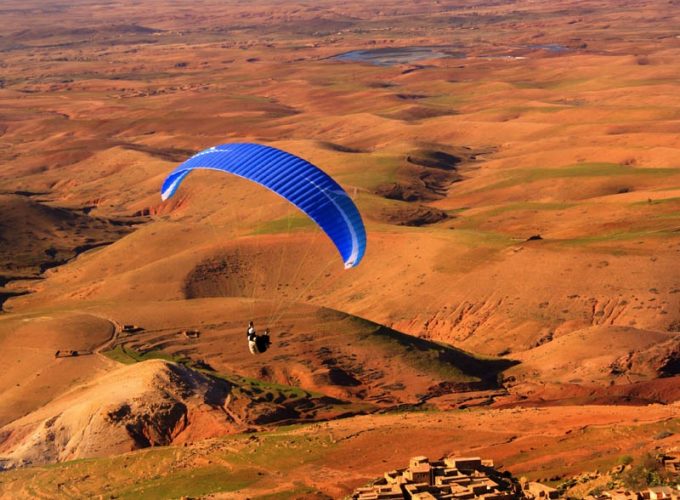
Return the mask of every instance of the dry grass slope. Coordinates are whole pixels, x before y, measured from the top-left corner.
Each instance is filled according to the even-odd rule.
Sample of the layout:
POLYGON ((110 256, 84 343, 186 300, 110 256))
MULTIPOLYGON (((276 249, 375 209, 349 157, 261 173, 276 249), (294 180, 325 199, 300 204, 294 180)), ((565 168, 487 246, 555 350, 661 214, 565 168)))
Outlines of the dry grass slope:
POLYGON ((303 10, 295 2, 197 2, 191 6, 117 2, 106 5, 82 1, 67 4, 6 0, 0 7, 0 303, 0 344, 6 360, 0 384, 0 422, 32 461, 41 453, 58 460, 209 436, 211 427, 225 433, 240 430, 219 408, 199 402, 206 392, 239 388, 243 421, 254 426, 334 418, 343 414, 400 408, 405 414, 355 417, 315 425, 260 433, 1 474, 3 497, 84 496, 105 492, 124 497, 228 494, 341 496, 410 454, 437 456, 457 450, 491 457, 519 473, 555 475, 608 466, 628 451, 676 444, 680 314, 680 167, 677 8, 665 0, 613 5, 605 0, 497 3, 320 2, 303 10), (173 200, 161 202, 157 191, 167 171, 202 147, 233 141, 269 143, 317 163, 347 189, 366 219, 369 245, 360 268, 344 272, 332 244, 301 214, 260 186, 213 172, 193 173, 173 200), (116 372, 159 404, 152 411, 132 402, 119 418, 139 430, 135 439, 88 406, 110 390, 116 372), (274 331, 275 347, 259 358, 245 351, 242 327, 250 318, 274 331), (170 419, 155 430, 134 423, 162 413, 170 419), (102 430, 107 440, 77 439, 82 429, 102 430), (367 62, 335 59, 335 55, 364 50, 367 62), (663 404, 633 408, 584 406, 598 403, 663 404), (194 382, 187 394, 173 382, 179 372, 194 382), (411 414, 414 406, 456 411, 411 414), (201 360, 215 372, 187 372, 201 360), (200 339, 186 339, 179 331, 200 329, 200 339), (56 350, 76 351, 79 356, 55 357, 56 350), (457 411, 486 405, 510 408, 457 411), (65 431, 45 424, 55 416, 65 431), (129 336, 122 324, 142 326, 129 336), (533 408, 569 404, 574 408, 533 408))

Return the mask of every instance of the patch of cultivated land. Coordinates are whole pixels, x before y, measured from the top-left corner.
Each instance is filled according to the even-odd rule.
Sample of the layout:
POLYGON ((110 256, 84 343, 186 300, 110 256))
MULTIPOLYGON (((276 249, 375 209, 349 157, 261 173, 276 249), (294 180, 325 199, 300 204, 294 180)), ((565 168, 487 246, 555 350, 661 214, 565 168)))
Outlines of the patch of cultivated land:
POLYGON ((294 2, 102 3, 81 1, 60 4, 7 0, 0 5, 0 336, 4 365, 0 386, 0 458, 7 467, 92 457, 97 459, 0 473, 3 497, 115 495, 123 497, 202 495, 343 495, 412 455, 473 454, 495 459, 516 474, 544 478, 607 467, 623 455, 676 446, 680 366, 680 12, 675 1, 617 4, 603 0, 543 2, 319 2, 302 8, 294 2), (159 199, 160 182, 177 163, 205 147, 226 142, 260 142, 290 151, 324 168, 351 194, 369 231, 367 254, 359 267, 345 272, 332 244, 302 214, 258 185, 214 172, 195 172, 168 203, 159 199), (271 327, 274 345, 257 358, 247 352, 245 324, 271 327), (370 51, 365 61, 334 58, 351 51, 370 51), (136 391, 115 390, 117 373, 136 391), (165 446, 111 457, 147 445, 165 446), (281 424, 316 422, 288 429, 281 424), (131 394, 154 402, 142 406, 131 394), (199 330, 197 339, 181 332, 199 330))

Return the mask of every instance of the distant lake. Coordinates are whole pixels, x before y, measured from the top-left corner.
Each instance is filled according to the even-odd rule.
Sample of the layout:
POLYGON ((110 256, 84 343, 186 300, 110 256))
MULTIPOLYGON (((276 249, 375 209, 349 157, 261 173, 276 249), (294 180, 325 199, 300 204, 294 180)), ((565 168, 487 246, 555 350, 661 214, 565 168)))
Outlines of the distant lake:
POLYGON ((349 62, 362 62, 380 66, 390 66, 409 63, 420 60, 449 57, 460 58, 464 58, 466 53, 449 51, 446 47, 436 46, 413 46, 411 47, 397 47, 357 50, 343 53, 332 57, 334 59, 349 62))
POLYGON ((559 44, 537 44, 533 45, 527 45, 526 47, 532 50, 546 50, 552 52, 558 53, 563 52, 570 50, 569 48, 563 45, 559 44))

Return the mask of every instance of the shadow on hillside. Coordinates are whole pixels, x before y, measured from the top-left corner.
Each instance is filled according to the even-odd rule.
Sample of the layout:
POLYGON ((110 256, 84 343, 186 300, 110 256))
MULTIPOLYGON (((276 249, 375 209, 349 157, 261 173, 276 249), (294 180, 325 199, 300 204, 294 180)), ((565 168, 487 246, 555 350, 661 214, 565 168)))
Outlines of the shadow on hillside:
POLYGON ((379 327, 370 335, 389 340, 396 343, 407 352, 415 352, 421 354, 427 359, 436 359, 439 363, 457 368, 466 375, 478 378, 482 386, 488 388, 498 386, 498 375, 507 369, 519 363, 518 361, 501 358, 493 358, 477 357, 472 354, 448 345, 423 339, 402 333, 382 325, 375 325, 379 327))

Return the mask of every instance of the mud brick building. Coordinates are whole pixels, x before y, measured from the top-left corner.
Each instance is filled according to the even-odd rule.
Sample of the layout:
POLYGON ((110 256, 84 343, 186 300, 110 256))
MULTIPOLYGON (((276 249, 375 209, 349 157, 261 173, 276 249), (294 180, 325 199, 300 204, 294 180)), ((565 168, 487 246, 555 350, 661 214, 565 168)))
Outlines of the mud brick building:
POLYGON ((525 498, 557 498, 557 492, 553 488, 537 483, 527 483, 521 486, 509 473, 502 473, 496 470, 491 460, 484 460, 478 457, 449 457, 439 461, 430 462, 427 457, 419 456, 411 459, 407 468, 387 472, 371 486, 357 489, 351 497, 357 500, 406 499, 411 500, 452 499, 473 499, 480 498, 494 500, 525 498))

